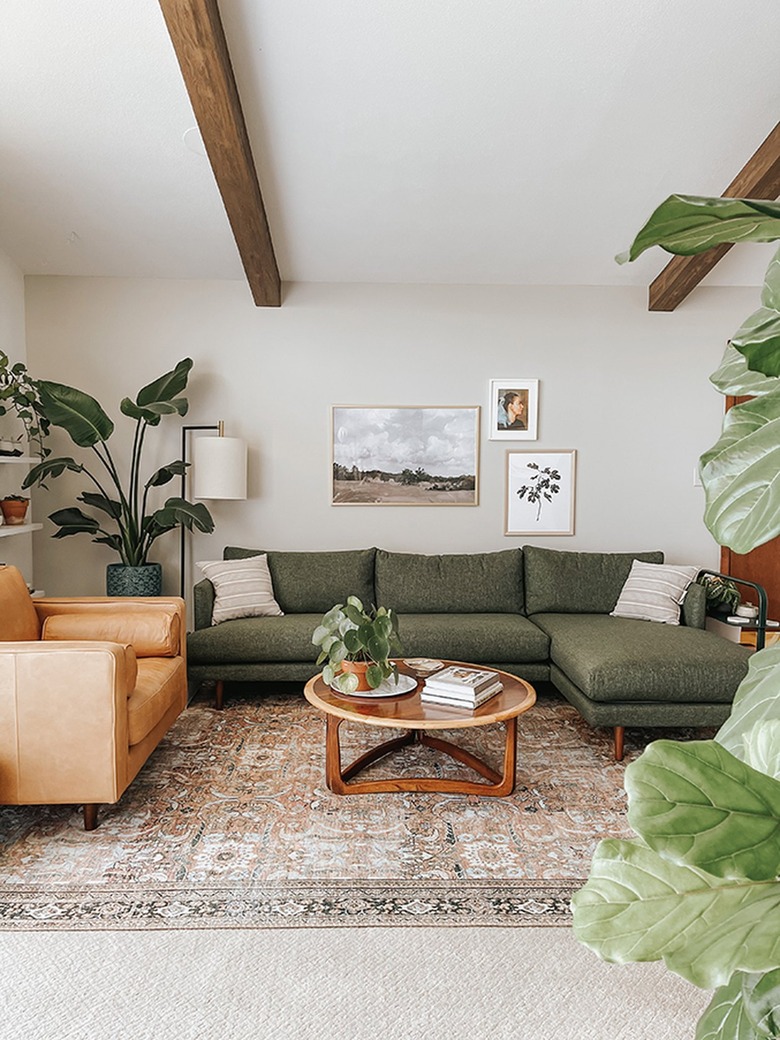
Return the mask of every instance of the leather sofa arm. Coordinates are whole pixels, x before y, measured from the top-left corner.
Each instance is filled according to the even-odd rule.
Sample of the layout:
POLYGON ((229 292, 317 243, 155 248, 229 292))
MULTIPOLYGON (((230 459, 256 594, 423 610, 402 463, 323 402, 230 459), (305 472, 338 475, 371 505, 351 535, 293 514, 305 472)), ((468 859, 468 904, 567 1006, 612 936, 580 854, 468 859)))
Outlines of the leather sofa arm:
POLYGON ((33 600, 35 608, 42 625, 44 639, 89 639, 132 644, 139 656, 183 656, 184 650, 185 610, 184 601, 177 597, 157 597, 122 599, 115 597, 52 597, 33 600))
POLYGON ((0 642, 0 763, 0 801, 36 803, 116 801, 126 785, 128 749, 128 721, 127 700, 135 686, 135 656, 130 648, 108 642, 0 642))

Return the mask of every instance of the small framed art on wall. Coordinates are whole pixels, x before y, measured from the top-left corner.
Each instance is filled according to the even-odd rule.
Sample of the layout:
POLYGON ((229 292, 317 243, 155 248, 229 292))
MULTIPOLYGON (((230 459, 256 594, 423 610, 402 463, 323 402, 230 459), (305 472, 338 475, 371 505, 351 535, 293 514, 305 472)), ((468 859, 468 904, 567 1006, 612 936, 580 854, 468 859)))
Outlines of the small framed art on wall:
POLYGON ((507 451, 506 469, 505 535, 574 535, 576 450, 530 450, 530 451, 507 451))
POLYGON ((537 379, 506 378, 490 380, 489 438, 495 440, 537 440, 539 383, 537 379))

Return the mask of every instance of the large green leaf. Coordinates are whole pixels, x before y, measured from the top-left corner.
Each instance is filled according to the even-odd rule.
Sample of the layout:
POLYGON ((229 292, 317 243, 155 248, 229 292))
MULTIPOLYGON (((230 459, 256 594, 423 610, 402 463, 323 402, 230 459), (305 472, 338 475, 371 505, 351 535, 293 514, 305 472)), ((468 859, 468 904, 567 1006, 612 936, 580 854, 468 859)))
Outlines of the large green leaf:
POLYGON ((732 345, 745 357, 748 369, 769 376, 780 376, 780 312, 762 306, 748 318, 731 338, 732 345))
POLYGON ((653 850, 672 862, 689 864, 718 877, 773 881, 780 873, 780 782, 752 768, 714 741, 692 741, 685 743, 660 740, 651 743, 637 761, 626 768, 625 785, 629 798, 628 820, 632 827, 653 850))
POLYGON ((754 882, 718 879, 696 868, 668 862, 639 841, 609 840, 600 842, 594 857, 588 882, 573 896, 574 929, 577 939, 607 961, 618 962, 664 960, 669 968, 703 989, 724 985, 735 971, 760 972, 772 970, 780 963, 780 930, 776 924, 780 910, 780 881, 754 882))
POLYGON ((155 472, 146 483, 145 487, 154 487, 161 486, 171 481, 176 476, 183 476, 190 464, 177 460, 162 467, 155 472))
POLYGON ((673 194, 657 207, 636 237, 629 250, 615 258, 621 263, 632 261, 648 248, 658 245, 667 251, 682 255, 694 255, 720 244, 747 241, 767 242, 780 239, 780 203, 755 200, 704 197, 673 194))
POLYGON ((136 405, 144 410, 164 402, 172 402, 186 387, 189 373, 193 365, 192 359, 186 357, 176 365, 174 369, 148 384, 139 391, 136 397, 136 405))
POLYGON ((48 517, 59 529, 52 537, 61 538, 80 533, 88 533, 93 534, 97 532, 100 526, 97 520, 86 514, 76 507, 70 507, 55 511, 48 517))
POLYGON ((41 380, 38 385, 42 408, 50 423, 65 430, 76 444, 81 447, 91 447, 100 442, 108 440, 114 429, 114 424, 96 400, 89 395, 77 389, 57 383, 41 380))
POLYGON ((744 1004, 747 1014, 760 1037, 766 1037, 775 1040, 780 1037, 780 967, 772 971, 762 974, 749 974, 742 977, 742 991, 744 1004))
POLYGON ((754 769, 776 779, 780 779, 780 720, 774 719, 759 721, 746 733, 744 739, 745 761, 754 769))
POLYGON ((744 396, 760 396, 780 390, 780 378, 766 376, 762 373, 754 372, 748 369, 745 357, 729 344, 725 351, 719 368, 710 376, 710 380, 719 392, 725 395, 744 396))
POLYGON ((732 753, 736 757, 746 761, 745 738, 755 726, 771 720, 780 720, 780 645, 775 645, 752 655, 749 660, 747 676, 740 685, 734 698, 731 714, 716 735, 715 740, 732 753))
POLYGON ((743 979, 749 977, 740 972, 736 972, 727 984, 717 989, 711 1002, 698 1022, 694 1040, 765 1040, 756 1031, 748 1015, 744 1004, 742 988, 743 979))
POLYGON ((77 499, 94 508, 100 509, 116 520, 122 516, 122 506, 120 502, 115 500, 109 499, 105 495, 93 493, 85 492, 76 497, 77 499))
POLYGON ((780 533, 780 390, 733 407, 725 415, 722 435, 714 447, 701 457, 701 477, 706 496, 705 523, 720 545, 728 546, 737 553, 744 554, 780 533))
POLYGON ((50 458, 32 467, 26 476, 22 484, 23 490, 37 484, 42 484, 47 477, 58 477, 63 471, 84 472, 83 464, 77 463, 72 457, 60 457, 58 458, 50 458))
POLYGON ((177 527, 184 527, 190 530, 196 529, 205 533, 211 533, 214 528, 214 522, 207 508, 201 503, 193 504, 181 498, 169 498, 163 507, 154 512, 149 518, 157 530, 155 537, 159 534, 177 527))

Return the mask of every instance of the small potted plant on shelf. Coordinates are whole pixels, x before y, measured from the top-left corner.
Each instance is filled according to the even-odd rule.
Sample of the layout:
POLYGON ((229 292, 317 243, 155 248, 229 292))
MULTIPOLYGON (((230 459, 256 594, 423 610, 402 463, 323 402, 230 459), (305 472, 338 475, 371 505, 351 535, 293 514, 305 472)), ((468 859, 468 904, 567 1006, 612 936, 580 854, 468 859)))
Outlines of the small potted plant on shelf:
POLYGON ((736 584, 727 578, 713 575, 704 575, 698 581, 705 588, 706 600, 706 606, 708 613, 725 614, 733 614, 740 603, 740 593, 736 584))
POLYGON ((6 495, 0 502, 0 509, 2 512, 4 523, 8 525, 19 525, 24 524, 29 504, 29 498, 18 495, 6 495))
POLYGON ((323 664, 323 680, 344 694, 377 689, 384 680, 393 676, 397 682, 398 670, 394 662, 390 660, 391 652, 400 650, 397 616, 393 610, 384 607, 365 609, 359 597, 349 596, 345 604, 335 604, 323 617, 312 636, 312 642, 322 649, 316 664, 323 664))

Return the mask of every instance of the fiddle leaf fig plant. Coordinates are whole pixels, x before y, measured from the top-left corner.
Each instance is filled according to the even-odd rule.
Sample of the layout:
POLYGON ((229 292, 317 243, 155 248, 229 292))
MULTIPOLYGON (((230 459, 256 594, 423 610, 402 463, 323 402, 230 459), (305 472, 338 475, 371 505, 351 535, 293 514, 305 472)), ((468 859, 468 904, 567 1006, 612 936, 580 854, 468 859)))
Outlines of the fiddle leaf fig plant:
MULTIPOLYGON (((625 770, 630 822, 638 838, 602 841, 597 848, 587 884, 573 898, 575 936, 605 960, 617 962, 663 960, 669 968, 700 987, 718 987, 696 1030, 696 1040, 778 1040, 780 1034, 780 649, 775 645, 754 654, 733 702, 731 714, 712 741, 654 742, 625 770)), ((705 523, 717 542, 743 554, 780 534, 780 251, 768 266, 759 307, 735 333, 711 382, 720 393, 755 398, 727 410, 720 440, 701 457, 700 470, 706 497, 705 523)), ((722 243, 780 240, 780 202, 673 195, 657 208, 620 262, 633 259, 656 244, 673 253, 690 256, 722 243)))
POLYGON ((62 538, 81 533, 91 534, 94 542, 107 545, 118 553, 123 565, 140 566, 146 563, 151 546, 163 533, 181 527, 210 533, 214 526, 210 513, 203 503, 193 504, 178 496, 168 498, 161 507, 152 507, 149 495, 156 489, 183 475, 188 464, 178 459, 161 467, 144 480, 141 471, 143 450, 148 429, 159 425, 162 417, 169 414, 186 415, 189 401, 182 396, 193 362, 188 358, 179 362, 175 368, 141 389, 133 401, 125 397, 120 404, 120 412, 135 422, 129 468, 123 478, 108 443, 115 430, 114 423, 95 399, 82 391, 66 385, 43 380, 36 382, 42 412, 50 425, 64 429, 76 446, 90 450, 95 464, 92 468, 72 457, 49 457, 30 469, 23 485, 25 489, 68 471, 85 474, 94 489, 77 495, 77 500, 97 512, 98 517, 74 506, 57 510, 48 517, 58 528, 53 537, 62 538))
POLYGON ((387 678, 398 675, 397 665, 389 658, 394 651, 400 650, 397 616, 393 610, 382 607, 366 609, 359 597, 349 596, 344 604, 335 604, 323 617, 312 636, 312 643, 321 648, 316 664, 323 664, 323 680, 344 693, 354 693, 358 685, 358 675, 342 670, 343 661, 367 661, 366 679, 370 688, 375 689, 387 678))

